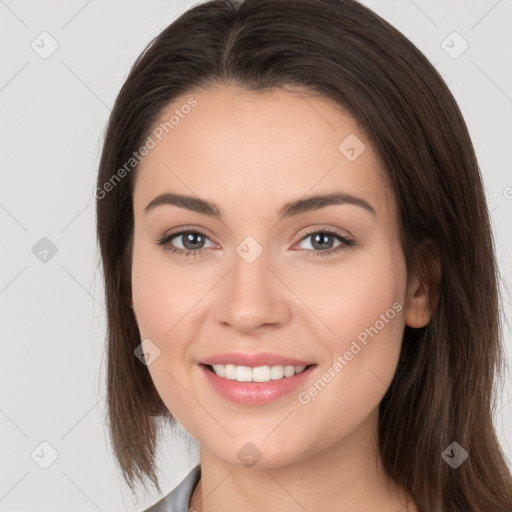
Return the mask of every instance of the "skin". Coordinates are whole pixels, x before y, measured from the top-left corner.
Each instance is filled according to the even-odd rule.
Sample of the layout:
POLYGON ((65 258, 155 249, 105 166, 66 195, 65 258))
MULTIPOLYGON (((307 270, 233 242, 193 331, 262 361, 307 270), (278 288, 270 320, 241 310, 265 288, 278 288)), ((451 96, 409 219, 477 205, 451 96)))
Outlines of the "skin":
MULTIPOLYGON (((367 137, 352 117, 327 99, 280 89, 258 94, 229 87, 219 87, 177 97, 159 119, 163 122, 192 95, 198 103, 141 162, 133 192, 134 228, 132 279, 133 305, 142 340, 149 338, 161 352, 148 368, 160 396, 179 423, 199 442, 202 476, 189 504, 198 511, 213 512, 225 510, 261 511, 418 511, 412 499, 387 479, 376 449, 379 404, 392 381, 398 362, 404 326, 423 327, 431 319, 426 290, 415 275, 408 275, 399 235, 396 202, 385 181, 383 168, 367 137), (304 386, 274 402, 259 406, 237 405, 218 395, 209 385, 198 365, 202 358, 226 351, 258 352, 272 351, 317 363, 316 379, 347 351, 358 334, 374 324, 396 302, 403 307, 307 405, 300 404, 296 395, 312 386, 312 378, 304 386), (348 192, 371 203, 376 215, 355 204, 333 205, 278 221, 277 212, 286 202, 316 193, 348 192), (222 220, 172 205, 159 206, 144 214, 145 206, 163 191, 192 195, 214 202, 224 211, 222 220), (157 243, 158 237, 190 227, 205 233, 202 256, 178 257, 157 243), (305 232, 313 228, 336 228, 356 244, 329 256, 306 257, 314 252, 313 237, 305 232), (357 159, 349 161, 337 146, 350 134, 354 134, 367 146, 357 159), (249 265, 235 249, 249 235, 264 249, 260 256, 249 265), (253 467, 243 465, 236 453, 251 441, 262 455, 253 467)), ((342 242, 335 238, 316 252, 334 251, 342 242)), ((185 249, 186 237, 177 236, 167 245, 185 249)))

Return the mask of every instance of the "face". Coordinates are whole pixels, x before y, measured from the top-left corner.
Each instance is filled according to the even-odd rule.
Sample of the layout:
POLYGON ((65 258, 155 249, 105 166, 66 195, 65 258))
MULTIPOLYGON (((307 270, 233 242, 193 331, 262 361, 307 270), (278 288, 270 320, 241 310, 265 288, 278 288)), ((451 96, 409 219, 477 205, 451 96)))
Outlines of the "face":
MULTIPOLYGON (((361 436, 375 433, 379 403, 389 386, 397 366, 405 320, 408 284, 405 260, 400 243, 395 201, 383 178, 383 170, 369 140, 352 117, 326 99, 278 90, 259 95, 225 87, 182 96, 166 109, 150 135, 154 143, 139 167, 133 195, 134 227, 132 290, 137 322, 151 360, 148 369, 161 398, 176 419, 206 450, 228 463, 242 465, 244 453, 253 450, 258 466, 277 467, 348 446, 361 436), (309 364, 301 374, 267 382, 237 382, 247 371, 234 368, 236 378, 216 377, 202 364, 215 355, 229 353, 250 355, 269 353, 309 364), (211 212, 204 206, 192 210, 192 202, 171 200, 146 208, 155 198, 166 193, 208 201, 211 212), (284 211, 288 204, 334 193, 345 199, 300 203, 284 211), (172 126, 160 127, 174 115, 172 126), (292 386, 282 382, 294 378, 292 386)), ((245 367, 266 366, 265 357, 245 367)), ((257 374, 266 378, 266 369, 257 374)))

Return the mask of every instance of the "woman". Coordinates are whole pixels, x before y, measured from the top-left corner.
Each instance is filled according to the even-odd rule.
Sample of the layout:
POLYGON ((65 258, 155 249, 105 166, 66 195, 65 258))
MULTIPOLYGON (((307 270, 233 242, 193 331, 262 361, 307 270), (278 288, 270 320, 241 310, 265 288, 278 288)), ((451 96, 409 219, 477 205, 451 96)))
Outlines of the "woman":
POLYGON ((108 390, 109 424, 116 459, 131 489, 148 477, 160 491, 154 467, 159 427, 179 422, 200 445, 200 462, 178 487, 148 510, 219 510, 512 511, 512 480, 496 437, 491 415, 495 374, 502 365, 497 275, 488 209, 473 146, 458 106, 437 72, 411 42, 373 12, 353 0, 214 0, 191 8, 155 38, 134 65, 116 101, 106 133, 97 187, 97 229, 104 271, 108 327, 108 390))

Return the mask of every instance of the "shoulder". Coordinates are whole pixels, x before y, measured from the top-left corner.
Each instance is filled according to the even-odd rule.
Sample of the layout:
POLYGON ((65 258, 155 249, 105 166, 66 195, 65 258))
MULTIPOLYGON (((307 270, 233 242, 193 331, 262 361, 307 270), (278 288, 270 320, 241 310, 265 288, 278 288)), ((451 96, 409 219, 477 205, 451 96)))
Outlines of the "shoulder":
POLYGON ((188 511, 190 499, 195 487, 200 479, 201 471, 200 465, 198 463, 188 474, 182 482, 167 495, 165 496, 149 508, 144 510, 143 512, 186 512, 188 511))

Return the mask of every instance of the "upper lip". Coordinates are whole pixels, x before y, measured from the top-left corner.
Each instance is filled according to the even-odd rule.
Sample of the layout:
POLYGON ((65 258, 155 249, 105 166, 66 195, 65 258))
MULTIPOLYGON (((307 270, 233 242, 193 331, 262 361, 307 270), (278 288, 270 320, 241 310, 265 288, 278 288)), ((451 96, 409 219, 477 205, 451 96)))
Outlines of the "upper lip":
POLYGON ((306 366, 314 363, 310 361, 305 361, 287 356, 269 352, 264 352, 251 354, 236 352, 231 352, 227 353, 217 354, 206 358, 199 362, 206 365, 223 364, 231 364, 239 366, 255 367, 267 365, 272 366, 280 365, 287 366, 306 366))

